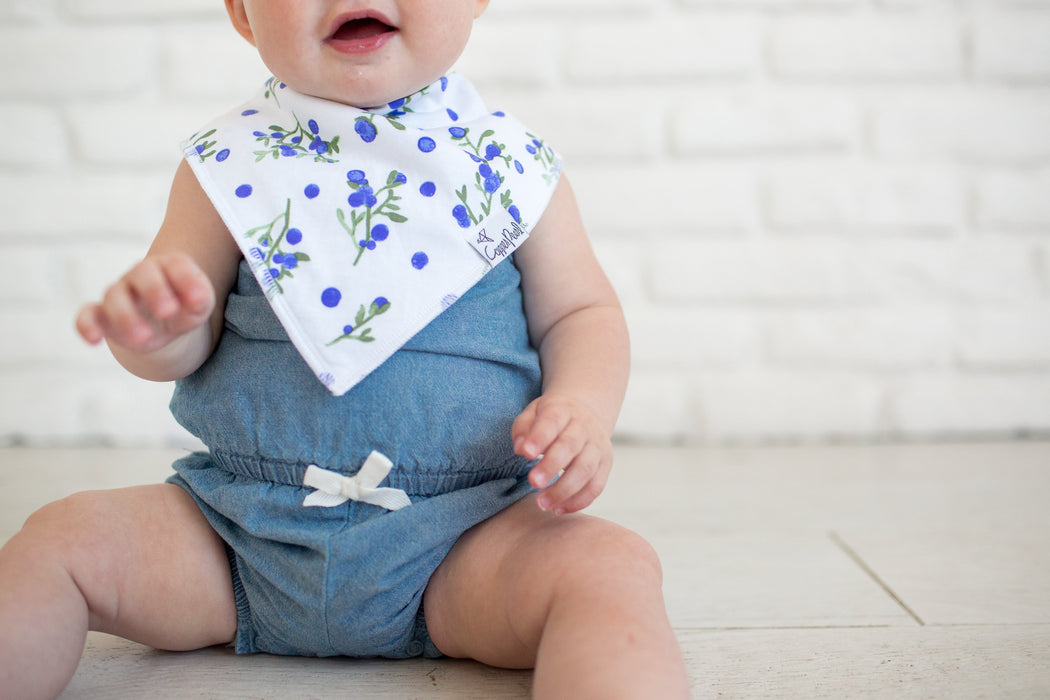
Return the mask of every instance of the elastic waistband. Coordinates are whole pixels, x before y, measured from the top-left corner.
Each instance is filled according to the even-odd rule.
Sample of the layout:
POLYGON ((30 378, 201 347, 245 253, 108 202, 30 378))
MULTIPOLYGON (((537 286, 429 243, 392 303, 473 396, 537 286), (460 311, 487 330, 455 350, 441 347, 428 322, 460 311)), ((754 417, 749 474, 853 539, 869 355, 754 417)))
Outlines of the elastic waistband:
MULTIPOLYGON (((475 468, 452 465, 437 467, 403 466, 395 463, 383 485, 402 490, 410 495, 431 496, 472 487, 487 482, 505 478, 519 478, 524 476, 532 466, 532 462, 515 456, 496 466, 475 468)), ((359 471, 361 464, 348 465, 294 462, 255 455, 240 454, 213 448, 210 452, 216 466, 231 473, 262 481, 293 486, 302 486, 306 470, 312 464, 328 470, 351 476, 359 471)))

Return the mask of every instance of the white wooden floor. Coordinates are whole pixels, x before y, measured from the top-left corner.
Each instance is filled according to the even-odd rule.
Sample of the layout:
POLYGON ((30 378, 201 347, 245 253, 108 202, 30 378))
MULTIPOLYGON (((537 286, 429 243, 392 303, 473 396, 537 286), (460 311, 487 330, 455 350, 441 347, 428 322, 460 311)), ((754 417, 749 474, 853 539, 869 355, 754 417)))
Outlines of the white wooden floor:
MULTIPOLYGON (((969 697, 1050 698, 1050 442, 995 444, 696 449, 620 448, 613 482, 592 511, 638 530, 656 546, 664 562, 668 608, 686 656, 696 697, 969 697)), ((529 673, 499 671, 468 662, 416 660, 406 662, 239 657, 222 648, 182 654, 162 653, 106 636, 92 634, 77 676, 63 697, 380 698, 526 698, 530 686, 529 673)), ((35 507, 75 490, 147 483, 164 478, 176 450, 0 450, 0 539, 6 540, 35 507)))

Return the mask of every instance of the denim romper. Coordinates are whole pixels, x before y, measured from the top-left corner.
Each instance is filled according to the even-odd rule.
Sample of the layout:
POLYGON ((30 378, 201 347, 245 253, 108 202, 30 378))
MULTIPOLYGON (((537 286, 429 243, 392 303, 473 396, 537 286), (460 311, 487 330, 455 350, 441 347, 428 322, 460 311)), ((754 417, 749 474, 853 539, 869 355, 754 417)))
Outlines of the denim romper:
POLYGON ((511 260, 497 266, 381 366, 342 397, 335 397, 316 379, 289 340, 243 260, 236 288, 227 301, 225 330, 213 355, 196 373, 178 382, 170 407, 176 419, 210 449, 178 460, 171 481, 188 491, 228 547, 238 616, 235 651, 314 656, 401 657, 441 655, 427 635, 421 599, 432 574, 464 531, 509 506, 532 491, 525 477, 532 463, 514 454, 509 433, 514 418, 540 391, 540 364, 527 336, 518 271, 511 260), (302 485, 308 465, 353 476, 373 449, 387 456, 395 465, 382 485, 405 490, 413 504, 395 512, 353 500, 332 508, 303 507, 304 498, 313 490, 302 485))

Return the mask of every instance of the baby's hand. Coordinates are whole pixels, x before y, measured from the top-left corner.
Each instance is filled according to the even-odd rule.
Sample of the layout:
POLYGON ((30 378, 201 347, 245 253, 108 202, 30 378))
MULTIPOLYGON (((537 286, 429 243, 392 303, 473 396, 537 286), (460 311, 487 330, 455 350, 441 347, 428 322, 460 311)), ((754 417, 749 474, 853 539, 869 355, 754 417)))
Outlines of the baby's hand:
POLYGON ((88 343, 97 344, 103 339, 134 352, 149 353, 164 347, 180 336, 198 327, 207 321, 215 305, 215 295, 211 281, 190 256, 182 252, 146 258, 123 276, 106 292, 101 303, 85 305, 78 315, 76 325, 80 334, 88 343))
POLYGON ((591 504, 605 487, 612 465, 612 449, 610 437, 593 414, 584 404, 567 397, 545 395, 532 402, 515 421, 511 429, 515 453, 530 459, 542 458, 529 473, 529 480, 534 487, 545 490, 536 500, 543 510, 551 510, 559 514, 579 511, 591 504), (560 472, 561 476, 554 485, 549 484, 560 472))

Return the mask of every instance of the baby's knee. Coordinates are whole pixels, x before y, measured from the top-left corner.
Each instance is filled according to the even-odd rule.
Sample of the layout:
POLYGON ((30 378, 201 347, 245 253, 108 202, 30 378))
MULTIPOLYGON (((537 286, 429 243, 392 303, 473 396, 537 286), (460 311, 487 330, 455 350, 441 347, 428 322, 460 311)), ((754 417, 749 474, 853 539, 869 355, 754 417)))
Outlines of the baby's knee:
POLYGON ((617 584, 646 585, 658 588, 662 585, 662 568, 658 553, 649 542, 640 535, 626 528, 607 521, 591 518, 580 527, 571 547, 567 548, 563 564, 570 572, 569 577, 584 577, 589 585, 602 584, 613 587, 617 584))
POLYGON ((111 514, 107 512, 102 492, 90 491, 71 495, 43 506, 28 517, 18 536, 32 542, 33 547, 39 556, 56 555, 65 559, 71 556, 90 556, 106 539, 100 534, 111 514))

